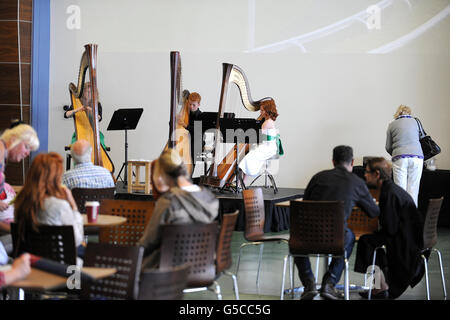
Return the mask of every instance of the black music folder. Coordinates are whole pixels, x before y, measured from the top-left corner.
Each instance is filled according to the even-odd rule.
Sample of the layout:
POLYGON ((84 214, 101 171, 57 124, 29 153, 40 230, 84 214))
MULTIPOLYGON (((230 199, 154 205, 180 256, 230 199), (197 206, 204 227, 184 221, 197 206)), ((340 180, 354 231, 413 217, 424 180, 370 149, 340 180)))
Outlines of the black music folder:
POLYGON ((128 109, 119 109, 115 111, 109 124, 107 129, 108 131, 113 130, 134 130, 136 127, 143 112, 143 108, 130 108, 128 109))

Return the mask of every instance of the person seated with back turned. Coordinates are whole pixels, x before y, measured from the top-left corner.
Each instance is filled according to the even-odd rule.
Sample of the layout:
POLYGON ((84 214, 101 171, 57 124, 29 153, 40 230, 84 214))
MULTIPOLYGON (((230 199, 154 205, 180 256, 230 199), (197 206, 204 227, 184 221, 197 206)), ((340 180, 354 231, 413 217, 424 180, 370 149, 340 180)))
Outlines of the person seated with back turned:
MULTIPOLYGON (((384 299, 389 298, 394 299, 400 296, 409 286, 414 287, 422 278, 424 269, 420 254, 423 244, 423 230, 424 220, 422 214, 418 210, 413 199, 410 194, 392 181, 392 165, 382 157, 370 159, 366 164, 365 177, 368 185, 380 190, 379 200, 380 216, 379 222, 380 230, 374 233, 361 236, 358 242, 354 271, 366 273, 373 262, 373 252, 376 247, 386 246, 386 255, 383 250, 377 250, 377 259, 375 264, 381 269, 380 286, 372 291, 372 298, 384 299)), ((367 292, 359 293, 364 297, 368 296, 367 292)))
POLYGON ((92 148, 88 141, 84 140, 77 140, 71 147, 71 154, 75 164, 73 169, 68 170, 63 174, 62 183, 70 189, 79 188, 109 188, 115 186, 111 173, 105 168, 100 166, 94 165, 91 161, 92 148))
MULTIPOLYGON (((354 160, 352 147, 341 145, 333 149, 333 161, 334 169, 322 171, 313 176, 308 184, 303 197, 304 200, 327 201, 343 201, 344 205, 345 222, 345 236, 344 243, 347 259, 351 255, 355 240, 352 230, 348 228, 347 221, 355 205, 360 207, 368 216, 375 217, 379 215, 379 209, 368 189, 364 181, 352 172, 354 160)), ((333 258, 329 266, 328 271, 324 274, 320 290, 320 294, 323 298, 336 300, 345 298, 343 293, 337 291, 335 285, 339 282, 344 266, 344 258, 333 258)), ((314 298, 317 293, 314 275, 311 269, 310 261, 308 257, 295 257, 294 261, 299 271, 299 276, 304 286, 304 291, 301 297, 302 300, 309 300, 314 298)))
POLYGON ((20 237, 24 236, 30 230, 35 230, 38 225, 52 225, 56 226, 69 225, 73 226, 75 244, 78 248, 78 255, 82 257, 84 250, 84 240, 83 219, 78 209, 75 201, 70 190, 61 184, 61 180, 63 169, 63 159, 58 153, 54 152, 38 154, 34 159, 27 174, 24 186, 17 196, 14 203, 15 209, 15 221, 18 226, 18 233, 20 237))
POLYGON ((177 151, 173 149, 166 149, 157 160, 153 169, 152 176, 158 180, 158 185, 153 184, 153 188, 157 187, 161 191, 165 191, 156 202, 152 215, 149 222, 144 231, 143 235, 137 244, 145 248, 144 253, 143 268, 155 268, 159 266, 161 238, 161 225, 166 224, 211 223, 218 216, 219 202, 217 198, 208 190, 192 183, 187 175, 186 167, 177 151), (160 187, 164 185, 165 190, 160 187))

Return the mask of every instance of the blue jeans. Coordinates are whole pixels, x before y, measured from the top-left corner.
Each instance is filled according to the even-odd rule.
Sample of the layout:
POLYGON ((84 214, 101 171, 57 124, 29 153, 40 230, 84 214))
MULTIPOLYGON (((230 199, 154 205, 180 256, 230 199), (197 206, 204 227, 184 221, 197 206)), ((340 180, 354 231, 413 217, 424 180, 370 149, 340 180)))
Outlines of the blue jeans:
MULTIPOLYGON (((332 258, 330 265, 322 280, 322 284, 329 282, 336 286, 340 279, 345 266, 344 258, 332 258)), ((308 279, 314 279, 314 275, 312 271, 310 261, 308 257, 295 257, 294 260, 299 272, 299 277, 303 284, 305 284, 304 280, 308 279)), ((352 252, 354 245, 355 237, 352 231, 348 228, 346 228, 345 231, 344 245, 347 257, 348 259, 352 252)))
POLYGON ((85 251, 85 247, 83 245, 79 245, 77 248, 77 256, 82 259, 84 258, 85 251))

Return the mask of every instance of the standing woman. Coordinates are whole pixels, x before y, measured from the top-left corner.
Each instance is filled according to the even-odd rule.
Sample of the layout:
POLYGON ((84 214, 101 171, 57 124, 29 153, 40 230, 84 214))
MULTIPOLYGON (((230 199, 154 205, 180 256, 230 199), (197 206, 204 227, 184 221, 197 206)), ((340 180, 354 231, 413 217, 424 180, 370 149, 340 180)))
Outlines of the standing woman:
POLYGON ((394 115, 394 119, 388 126, 386 138, 386 151, 392 156, 393 176, 394 182, 409 193, 417 206, 418 202, 418 196, 420 183, 423 167, 423 154, 420 142, 420 132, 417 121, 411 115, 411 110, 408 106, 400 105, 394 115))
POLYGON ((62 185, 63 159, 58 153, 52 152, 48 153, 41 153, 35 157, 28 172, 24 186, 15 199, 15 220, 19 227, 19 234, 22 238, 27 232, 27 230, 35 229, 37 225, 53 225, 57 226, 66 225, 72 225, 74 229, 75 244, 78 248, 80 256, 81 246, 84 238, 83 223, 82 217, 79 212, 75 201, 69 189, 62 185))
POLYGON ((278 132, 275 126, 275 121, 278 116, 278 114, 274 100, 270 99, 262 102, 260 108, 261 115, 260 118, 264 118, 265 120, 262 125, 263 142, 253 149, 249 151, 239 164, 239 168, 248 176, 254 176, 259 174, 266 160, 270 159, 277 154, 282 155, 284 154, 278 132))

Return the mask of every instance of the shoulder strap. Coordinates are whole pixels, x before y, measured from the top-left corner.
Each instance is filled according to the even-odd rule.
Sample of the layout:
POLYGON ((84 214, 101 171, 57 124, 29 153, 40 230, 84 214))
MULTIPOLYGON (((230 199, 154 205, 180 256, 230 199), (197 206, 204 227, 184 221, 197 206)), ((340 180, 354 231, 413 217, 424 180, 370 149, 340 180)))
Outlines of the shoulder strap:
POLYGON ((425 136, 427 135, 423 128, 423 127, 419 119, 417 118, 415 118, 416 122, 418 123, 419 131, 421 132, 421 136, 425 136))

